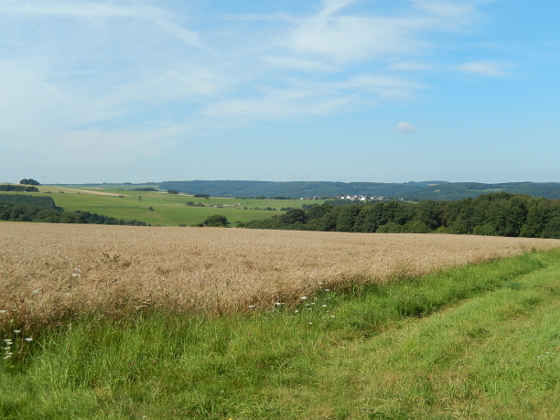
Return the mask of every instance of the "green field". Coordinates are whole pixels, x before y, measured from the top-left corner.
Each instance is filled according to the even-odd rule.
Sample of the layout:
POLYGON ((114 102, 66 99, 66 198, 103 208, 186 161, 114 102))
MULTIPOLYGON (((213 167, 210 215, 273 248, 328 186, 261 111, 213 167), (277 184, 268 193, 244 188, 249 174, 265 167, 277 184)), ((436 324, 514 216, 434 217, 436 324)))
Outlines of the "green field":
POLYGON ((300 208, 304 204, 323 204, 318 200, 271 200, 223 198, 197 198, 182 194, 170 194, 163 192, 134 191, 129 188, 142 187, 135 185, 126 187, 130 189, 118 189, 116 185, 108 186, 87 186, 77 186, 39 186, 40 193, 25 193, 36 195, 43 195, 47 193, 53 198, 57 206, 62 208, 66 211, 73 211, 78 210, 101 214, 125 220, 138 220, 154 225, 188 226, 202 222, 211 215, 219 214, 226 217, 233 227, 236 222, 245 222, 270 218, 273 214, 282 214, 281 209, 289 207, 300 208), (187 206, 188 201, 196 203, 202 203, 205 207, 187 206), (117 194, 112 196, 91 194, 99 192, 117 194), (275 210, 264 210, 270 208, 275 210), (217 208, 212 206, 221 206, 217 208))
POLYGON ((560 250, 543 253, 532 253, 510 259, 444 271, 416 279, 399 279, 383 285, 351 286, 338 290, 319 290, 294 307, 280 307, 269 312, 213 318, 184 314, 171 314, 161 310, 118 321, 102 318, 74 319, 68 325, 45 330, 30 338, 27 331, 7 332, 5 346, 13 356, 0 360, 0 417, 4 419, 320 419, 560 419, 560 250))

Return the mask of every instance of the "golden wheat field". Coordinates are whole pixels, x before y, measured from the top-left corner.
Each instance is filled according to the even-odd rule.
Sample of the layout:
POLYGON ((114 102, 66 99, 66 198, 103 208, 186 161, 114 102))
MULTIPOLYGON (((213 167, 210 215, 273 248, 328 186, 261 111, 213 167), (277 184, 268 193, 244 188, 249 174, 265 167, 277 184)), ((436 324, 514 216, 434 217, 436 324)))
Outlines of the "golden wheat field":
POLYGON ((319 288, 334 288, 348 281, 383 281, 396 276, 421 274, 442 268, 509 256, 534 249, 545 250, 560 246, 560 241, 535 239, 425 234, 367 234, 203 228, 146 227, 20 223, 0 222, 0 322, 17 318, 18 323, 39 325, 77 314, 89 313, 108 316, 154 306, 163 306, 169 310, 214 312, 218 313, 270 308, 277 302, 287 304, 319 288))

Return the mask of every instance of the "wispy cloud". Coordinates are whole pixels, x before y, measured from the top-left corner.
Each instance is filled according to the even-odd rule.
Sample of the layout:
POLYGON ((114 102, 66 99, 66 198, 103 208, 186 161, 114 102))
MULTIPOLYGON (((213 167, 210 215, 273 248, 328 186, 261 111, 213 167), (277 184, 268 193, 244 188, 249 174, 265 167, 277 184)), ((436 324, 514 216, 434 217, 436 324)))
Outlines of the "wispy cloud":
POLYGON ((396 126, 396 130, 402 133, 406 133, 404 134, 410 133, 414 133, 418 131, 416 127, 408 123, 400 121, 396 126))
POLYGON ((149 21, 158 25, 172 35, 186 43, 199 48, 209 48, 202 44, 198 33, 173 23, 173 14, 163 8, 138 4, 131 6, 123 6, 112 4, 95 3, 89 2, 46 1, 39 3, 7 1, 0 5, 0 17, 41 18, 69 18, 92 19, 111 19, 122 18, 149 21))
MULTIPOLYGON (((325 0, 298 13, 279 10, 271 13, 211 15, 179 13, 151 0, 130 3, 123 0, 91 1, 46 0, 39 2, 27 0, 4 0, 0 5, 0 134, 13 133, 33 143, 32 127, 41 128, 43 142, 79 152, 81 144, 87 151, 96 137, 105 150, 116 154, 133 149, 145 154, 152 148, 156 152, 203 131, 259 120, 298 120, 394 101, 408 101, 426 85, 416 80, 416 72, 430 69, 429 54, 435 47, 432 35, 456 30, 472 20, 476 10, 474 3, 437 0, 411 0, 377 13, 376 5, 357 0, 325 0), (139 148, 130 147, 135 138, 139 148)), ((507 68, 498 63, 474 62, 458 66, 459 70, 501 77, 507 68)))
POLYGON ((489 61, 475 61, 471 62, 464 63, 456 67, 457 70, 464 72, 490 77, 506 77, 510 75, 507 70, 512 67, 511 64, 489 61))

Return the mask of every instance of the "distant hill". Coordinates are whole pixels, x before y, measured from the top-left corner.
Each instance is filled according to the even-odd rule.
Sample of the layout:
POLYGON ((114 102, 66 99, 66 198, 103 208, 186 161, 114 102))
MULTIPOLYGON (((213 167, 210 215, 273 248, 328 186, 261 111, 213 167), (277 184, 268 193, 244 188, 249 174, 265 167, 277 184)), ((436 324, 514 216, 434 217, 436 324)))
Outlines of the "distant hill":
POLYGON ((331 197, 343 195, 370 195, 390 197, 415 195, 427 188, 435 182, 414 182, 401 184, 395 183, 384 183, 354 182, 350 183, 318 181, 275 182, 259 181, 196 181, 173 181, 160 184, 160 189, 171 189, 190 194, 209 194, 216 197, 275 197, 279 196, 295 198, 308 197, 331 197))
POLYGON ((257 181, 211 181, 196 180, 192 181, 171 181, 160 184, 160 189, 170 189, 189 194, 208 194, 215 197, 289 197, 293 198, 310 197, 331 197, 345 195, 356 195, 400 198, 408 200, 457 200, 470 197, 475 198, 480 195, 495 192, 507 192, 517 194, 527 194, 533 196, 554 199, 560 199, 560 183, 551 182, 545 183, 519 182, 492 184, 469 182, 452 183, 443 181, 430 181, 399 183, 345 182, 311 181, 279 182, 257 181))

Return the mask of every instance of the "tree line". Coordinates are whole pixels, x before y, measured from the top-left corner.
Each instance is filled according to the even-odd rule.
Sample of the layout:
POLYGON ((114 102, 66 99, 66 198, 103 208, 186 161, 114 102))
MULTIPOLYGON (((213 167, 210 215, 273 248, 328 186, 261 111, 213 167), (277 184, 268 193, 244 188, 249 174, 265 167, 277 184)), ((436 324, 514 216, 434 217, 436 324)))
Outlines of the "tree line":
POLYGON ((37 197, 29 196, 0 194, 0 221, 18 221, 33 222, 56 223, 71 223, 94 224, 122 225, 147 226, 145 222, 136 220, 128 221, 94 213, 80 211, 66 212, 61 209, 54 206, 54 201, 49 197, 37 197))
POLYGON ((488 184, 472 182, 464 182, 452 183, 444 181, 428 181, 397 183, 352 182, 304 181, 283 182, 257 181, 194 180, 192 181, 168 181, 159 185, 160 189, 172 189, 189 194, 194 194, 203 192, 215 197, 289 197, 293 198, 310 197, 337 197, 351 195, 401 198, 411 201, 420 201, 431 200, 444 201, 459 200, 465 198, 475 198, 481 195, 496 192, 508 192, 514 194, 524 194, 552 199, 560 199, 560 183, 556 182, 539 183, 529 182, 519 182, 488 184))
POLYGON ((17 204, 26 204, 33 205, 53 210, 56 209, 55 203, 52 197, 44 196, 39 196, 16 194, 0 194, 0 202, 7 202, 17 204))
POLYGON ((7 191, 26 192, 37 192, 39 191, 37 187, 26 185, 1 184, 0 187, 0 191, 7 191))
POLYGON ((265 220, 256 220, 246 223, 239 223, 238 227, 265 229, 286 229, 351 232, 404 233, 427 233, 431 232, 518 237, 547 238, 560 238, 560 200, 553 200, 539 197, 501 192, 453 201, 423 201, 416 203, 394 201, 373 203, 360 203, 337 206, 328 203, 309 207, 305 209, 292 209, 282 215, 277 215, 265 220))

